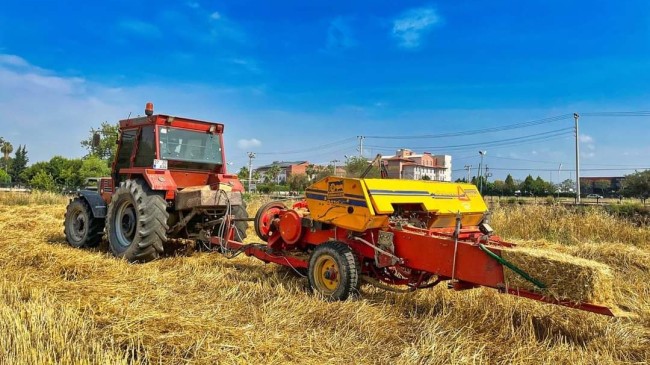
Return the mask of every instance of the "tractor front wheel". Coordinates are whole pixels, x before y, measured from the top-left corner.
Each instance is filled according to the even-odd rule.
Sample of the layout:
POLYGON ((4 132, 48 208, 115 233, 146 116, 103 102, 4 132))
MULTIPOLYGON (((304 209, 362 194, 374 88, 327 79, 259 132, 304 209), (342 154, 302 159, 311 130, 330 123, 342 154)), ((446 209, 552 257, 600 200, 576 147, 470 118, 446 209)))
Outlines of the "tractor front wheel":
POLYGON ((358 290, 360 282, 360 269, 358 260, 348 245, 338 242, 328 242, 319 245, 315 248, 310 258, 308 270, 308 277, 310 288, 320 294, 327 299, 332 301, 341 300, 346 300, 351 294, 355 294, 358 290))
POLYGON ((75 248, 85 248, 96 247, 100 243, 104 229, 104 218, 94 218, 92 211, 90 206, 84 198, 78 196, 71 200, 66 210, 64 225, 64 232, 68 243, 75 248))
POLYGON ((163 246, 167 239, 166 232, 168 228, 167 222, 169 215, 163 193, 151 190, 144 180, 128 180, 115 191, 108 209, 106 223, 110 249, 116 257, 124 258, 131 262, 147 262, 158 258, 164 251, 163 246))

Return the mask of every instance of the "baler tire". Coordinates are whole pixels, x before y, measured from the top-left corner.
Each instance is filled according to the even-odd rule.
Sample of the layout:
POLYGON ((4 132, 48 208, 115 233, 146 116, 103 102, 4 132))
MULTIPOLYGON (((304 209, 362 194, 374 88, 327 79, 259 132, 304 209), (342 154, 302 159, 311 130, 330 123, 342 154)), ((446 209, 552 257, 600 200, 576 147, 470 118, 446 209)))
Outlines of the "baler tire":
MULTIPOLYGON (((234 223, 235 229, 234 240, 238 242, 242 242, 247 237, 248 221, 238 221, 234 223)), ((237 219, 249 219, 248 213, 246 209, 246 203, 242 200, 242 205, 232 206, 232 215, 237 219)))
POLYGON ((147 262, 157 259, 164 251, 163 245, 167 241, 168 219, 167 204, 164 197, 164 193, 151 190, 145 181, 138 179, 125 181, 115 192, 108 208, 106 223, 109 246, 114 256, 125 259, 131 262, 147 262))
POLYGON ((318 245, 312 253, 309 262, 307 277, 309 282, 309 289, 322 295, 326 300, 333 301, 343 301, 347 299, 352 295, 358 294, 361 280, 360 275, 360 265, 358 259, 349 246, 340 242, 333 241, 318 245), (323 260, 329 260, 335 262, 338 270, 337 274, 339 283, 335 288, 331 290, 323 287, 322 278, 319 278, 322 269, 321 265, 323 260))
POLYGON ((100 243, 104 232, 105 222, 104 218, 94 218, 91 207, 83 197, 78 196, 71 200, 66 209, 64 225, 64 233, 66 237, 66 241, 73 247, 78 248, 88 248, 97 247, 100 243))

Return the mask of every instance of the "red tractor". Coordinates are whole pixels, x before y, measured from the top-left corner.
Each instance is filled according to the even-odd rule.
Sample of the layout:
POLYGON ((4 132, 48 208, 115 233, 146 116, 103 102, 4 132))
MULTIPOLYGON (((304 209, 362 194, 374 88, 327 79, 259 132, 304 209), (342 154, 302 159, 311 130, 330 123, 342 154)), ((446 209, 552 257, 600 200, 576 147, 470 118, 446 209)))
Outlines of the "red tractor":
POLYGON ((147 103, 145 110, 146 117, 120 120, 118 146, 110 177, 100 178, 97 190, 80 190, 69 203, 65 217, 65 236, 70 245, 80 248, 97 246, 106 230, 110 249, 114 255, 132 262, 147 262, 159 257, 164 253, 166 244, 170 239, 187 239, 208 243, 216 230, 224 231, 228 225, 229 239, 241 242, 246 236, 248 217, 242 195, 244 189, 237 175, 227 173, 223 138, 224 124, 215 123, 165 115, 154 115, 152 103, 147 103))

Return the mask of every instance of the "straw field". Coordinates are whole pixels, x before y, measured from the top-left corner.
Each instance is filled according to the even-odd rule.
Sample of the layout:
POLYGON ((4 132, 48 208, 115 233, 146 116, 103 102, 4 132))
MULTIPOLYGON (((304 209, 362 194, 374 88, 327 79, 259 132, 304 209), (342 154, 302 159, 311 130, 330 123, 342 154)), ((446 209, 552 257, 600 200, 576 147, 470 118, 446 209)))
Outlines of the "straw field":
POLYGON ((361 297, 339 303, 328 303, 304 291, 305 280, 283 268, 244 257, 228 260, 216 254, 197 253, 187 257, 166 258, 144 265, 130 265, 101 251, 74 250, 65 243, 62 226, 66 200, 51 196, 24 196, 0 195, 0 364, 42 364, 65 363, 94 364, 197 364, 230 363, 364 364, 377 363, 430 364, 481 364, 540 363, 575 364, 648 363, 650 356, 650 231, 596 212, 555 211, 562 208, 534 206, 494 209, 493 225, 500 234, 527 247, 550 249, 607 264, 612 268, 615 300, 621 307, 636 314, 637 318, 610 318, 504 295, 485 289, 454 293, 442 287, 407 295, 387 293, 364 287, 361 297))

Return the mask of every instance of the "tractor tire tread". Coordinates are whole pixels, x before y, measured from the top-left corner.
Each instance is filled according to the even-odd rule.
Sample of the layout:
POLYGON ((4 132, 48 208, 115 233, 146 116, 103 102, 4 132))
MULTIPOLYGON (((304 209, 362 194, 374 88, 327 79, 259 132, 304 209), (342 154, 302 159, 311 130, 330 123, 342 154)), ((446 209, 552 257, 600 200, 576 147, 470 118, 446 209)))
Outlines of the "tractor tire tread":
POLYGON ((90 248, 97 247, 101 242, 104 233, 105 223, 105 218, 94 218, 91 208, 86 199, 80 196, 74 197, 76 198, 71 199, 66 209, 64 224, 64 234, 66 237, 66 241, 72 246, 78 248, 90 248), (73 213, 74 205, 81 205, 87 214, 89 222, 88 231, 82 243, 78 244, 72 243, 69 237, 70 232, 68 232, 68 220, 73 213))
POLYGON ((159 258, 164 251, 164 244, 167 239, 167 230, 169 229, 167 222, 169 215, 167 211, 167 204, 162 193, 151 190, 145 181, 141 179, 128 180, 120 185, 113 197, 114 202, 123 194, 130 194, 133 200, 138 215, 136 235, 131 245, 126 249, 121 252, 114 246, 119 243, 110 243, 110 232, 115 208, 112 203, 108 210, 107 219, 109 235, 109 241, 111 250, 115 256, 125 258, 131 262, 147 262, 159 258))

